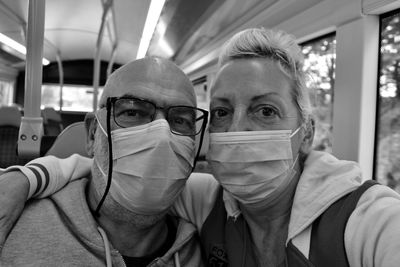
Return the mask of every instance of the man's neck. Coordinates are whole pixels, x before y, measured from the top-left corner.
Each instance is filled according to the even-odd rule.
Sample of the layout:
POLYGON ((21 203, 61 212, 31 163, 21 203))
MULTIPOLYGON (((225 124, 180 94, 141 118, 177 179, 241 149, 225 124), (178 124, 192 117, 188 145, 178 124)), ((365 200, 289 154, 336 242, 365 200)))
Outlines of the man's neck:
POLYGON ((152 254, 162 246, 166 240, 168 232, 168 228, 166 222, 165 217, 154 225, 144 229, 141 229, 132 224, 123 224, 114 221, 105 216, 100 216, 97 220, 98 224, 104 229, 113 247, 119 251, 123 256, 138 257, 144 257, 152 254))
MULTIPOLYGON (((140 223, 140 220, 125 220, 117 219, 108 213, 106 202, 100 210, 100 216, 95 218, 98 224, 106 233, 113 247, 125 256, 136 257, 142 257, 150 255, 159 249, 166 241, 168 233, 168 229, 166 221, 166 216, 164 216, 150 225, 144 225, 140 223)), ((88 193, 88 201, 89 205, 92 210, 96 209, 99 198, 92 182, 90 183, 88 193)))

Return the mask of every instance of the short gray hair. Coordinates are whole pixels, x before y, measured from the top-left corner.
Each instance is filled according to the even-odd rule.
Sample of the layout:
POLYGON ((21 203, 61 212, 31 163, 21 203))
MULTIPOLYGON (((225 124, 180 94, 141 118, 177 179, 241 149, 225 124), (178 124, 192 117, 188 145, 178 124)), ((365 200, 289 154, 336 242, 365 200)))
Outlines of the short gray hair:
POLYGON ((236 34, 225 43, 220 54, 218 63, 220 68, 231 60, 243 58, 266 58, 274 60, 280 68, 294 83, 294 90, 292 90, 293 96, 300 112, 304 123, 308 123, 312 115, 312 109, 308 89, 306 85, 306 80, 307 74, 303 69, 303 65, 304 57, 293 36, 282 31, 262 28, 255 28, 242 31, 236 34))

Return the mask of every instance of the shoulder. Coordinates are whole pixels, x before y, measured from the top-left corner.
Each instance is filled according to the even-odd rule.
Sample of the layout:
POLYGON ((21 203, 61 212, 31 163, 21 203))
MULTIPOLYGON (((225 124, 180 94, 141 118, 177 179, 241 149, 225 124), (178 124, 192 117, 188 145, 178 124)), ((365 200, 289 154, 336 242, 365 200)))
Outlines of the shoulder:
POLYGON ((219 187, 219 184, 211 174, 201 173, 192 173, 187 182, 185 187, 182 192, 178 198, 175 202, 172 208, 172 212, 176 215, 196 225, 197 228, 200 229, 204 221, 211 211, 214 205, 217 195, 219 187))
POLYGON ((350 217, 346 226, 345 237, 345 246, 349 256, 349 261, 351 266, 397 266, 400 261, 400 257, 399 253, 400 249, 400 195, 386 186, 380 185, 376 185, 369 188, 360 198, 355 209, 350 217))

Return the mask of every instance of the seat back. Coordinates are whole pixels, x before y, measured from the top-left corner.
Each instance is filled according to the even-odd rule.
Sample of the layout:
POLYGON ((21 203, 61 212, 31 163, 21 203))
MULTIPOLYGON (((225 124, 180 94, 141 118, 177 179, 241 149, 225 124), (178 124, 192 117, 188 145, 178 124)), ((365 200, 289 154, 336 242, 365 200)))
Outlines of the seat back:
POLYGON ((5 168, 12 165, 21 164, 22 162, 17 155, 17 144, 19 133, 19 129, 21 121, 21 114, 19 110, 16 106, 2 106, 0 109, 0 168, 5 168))
POLYGON ((63 129, 62 120, 61 116, 55 109, 50 107, 46 107, 42 112, 43 121, 44 127, 44 134, 48 136, 56 136, 60 134, 63 129))
POLYGON ((66 158, 75 153, 79 154, 83 156, 89 157, 86 151, 86 133, 85 126, 84 122, 77 122, 72 124, 67 127, 60 133, 56 139, 53 144, 47 152, 46 155, 52 155, 61 158, 66 158))

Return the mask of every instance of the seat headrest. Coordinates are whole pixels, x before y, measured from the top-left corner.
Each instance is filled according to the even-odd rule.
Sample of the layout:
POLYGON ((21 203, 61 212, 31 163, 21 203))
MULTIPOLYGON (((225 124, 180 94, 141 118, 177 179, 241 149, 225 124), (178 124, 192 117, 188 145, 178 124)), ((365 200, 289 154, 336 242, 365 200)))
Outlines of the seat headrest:
POLYGON ((51 147, 47 152, 46 155, 53 155, 60 158, 66 158, 70 156, 75 153, 79 154, 86 157, 89 157, 86 151, 86 131, 84 122, 77 122, 70 125, 63 130, 58 136, 51 147))
POLYGON ((42 116, 44 120, 44 123, 48 123, 48 120, 57 121, 55 122, 60 122, 62 121, 61 116, 54 108, 50 107, 47 107, 42 110, 42 116))
POLYGON ((13 106, 4 106, 0 107, 0 125, 6 125, 19 127, 21 122, 21 113, 18 108, 19 107, 13 106))

